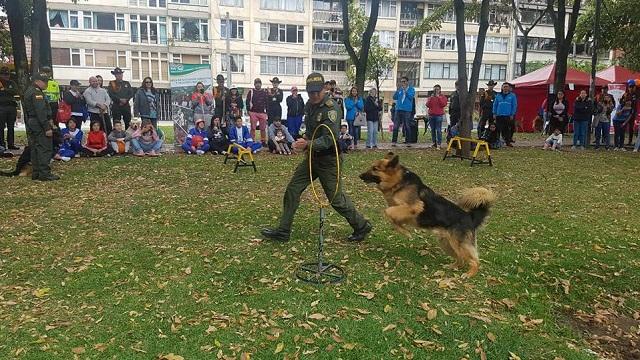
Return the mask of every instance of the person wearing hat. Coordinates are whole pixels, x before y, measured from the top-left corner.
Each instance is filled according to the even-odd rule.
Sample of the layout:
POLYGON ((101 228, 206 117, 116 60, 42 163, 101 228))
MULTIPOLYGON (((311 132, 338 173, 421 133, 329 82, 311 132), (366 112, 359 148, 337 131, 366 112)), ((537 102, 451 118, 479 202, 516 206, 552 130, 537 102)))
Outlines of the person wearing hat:
POLYGON ((32 76, 32 82, 24 94, 23 107, 25 114, 25 122, 29 146, 31 151, 32 175, 32 180, 48 181, 59 180, 58 176, 52 174, 49 164, 53 154, 53 129, 52 122, 49 121, 51 109, 48 105, 46 96, 43 91, 47 86, 49 79, 45 74, 36 74, 32 76))
POLYGON ((16 150, 20 149, 15 144, 14 128, 17 116, 17 103, 16 101, 19 97, 17 84, 10 80, 10 73, 8 67, 2 67, 0 70, 0 147, 4 147, 5 149, 16 150), (6 148, 5 145, 4 129, 6 125, 7 129, 6 148))
POLYGON ((93 76, 88 79, 90 85, 83 93, 89 115, 90 123, 99 122, 103 131, 105 131, 107 123, 111 124, 109 117, 109 107, 111 104, 111 100, 106 89, 100 87, 98 79, 93 76))
MULTIPOLYGON (((283 99, 283 93, 281 89, 279 89, 279 85, 281 82, 278 77, 274 77, 270 82, 272 83, 272 87, 269 91, 269 96, 267 108, 268 124, 271 124, 275 118, 282 119, 282 110, 281 103, 283 99)), ((286 120, 284 123, 285 127, 287 125, 286 120)))
POLYGON ((634 79, 629 79, 627 82, 627 88, 621 99, 621 104, 624 104, 627 100, 631 100, 632 112, 631 120, 627 122, 627 129, 626 129, 629 133, 629 141, 627 145, 633 145, 634 121, 638 114, 638 85, 634 79))
POLYGON ((228 88, 224 86, 225 79, 221 73, 216 76, 216 81, 217 85, 212 90, 213 94, 214 104, 214 115, 223 119, 226 117, 227 108, 226 101, 229 92, 228 88))
POLYGON ((487 124, 493 122, 493 104, 496 94, 494 88, 497 84, 494 80, 490 80, 487 84, 487 89, 485 90, 483 95, 480 99, 480 119, 478 125, 477 132, 478 140, 483 135, 485 128, 487 124))
POLYGON ((249 113, 250 121, 250 134, 251 138, 256 139, 255 134, 257 124, 259 126, 261 138, 261 142, 263 147, 267 146, 266 142, 267 140, 267 132, 266 134, 268 116, 266 112, 269 93, 264 89, 262 89, 262 82, 260 78, 256 78, 254 81, 254 89, 250 89, 247 93, 246 100, 246 107, 249 113))
POLYGON ((83 123, 86 119, 84 114, 86 110, 86 103, 82 93, 79 91, 80 82, 76 80, 70 80, 70 89, 65 91, 62 98, 63 102, 67 104, 71 107, 71 118, 73 118, 78 128, 81 129, 83 123))
POLYGON ((209 135, 205 127, 205 120, 201 118, 195 120, 195 127, 190 129, 183 144, 182 143, 182 148, 186 154, 193 154, 202 155, 207 152, 210 148, 209 141, 209 135))
POLYGON ((300 136, 299 134, 304 112, 305 103, 296 86, 292 86, 291 91, 291 95, 288 96, 286 100, 287 108, 287 123, 286 125, 293 137, 296 139, 300 136))
MULTIPOLYGON (((339 125, 338 112, 335 107, 335 101, 323 91, 324 77, 319 73, 312 73, 307 77, 306 86, 309 99, 305 108, 305 119, 306 133, 304 137, 297 140, 293 146, 296 151, 309 151, 312 134, 317 131, 313 140, 313 153, 311 158, 312 178, 319 178, 323 189, 333 208, 346 219, 353 229, 353 233, 348 237, 347 241, 363 241, 372 229, 372 225, 357 211, 349 198, 344 194, 342 181, 337 179, 338 163, 334 141, 339 135, 339 125)), ((260 232, 264 237, 277 241, 289 241, 294 215, 300 203, 300 197, 312 180, 309 176, 309 157, 305 154, 302 161, 295 170, 284 194, 283 209, 279 226, 275 228, 265 228, 260 232)))
MULTIPOLYGON (((131 120, 131 107, 129 103, 134 95, 134 90, 128 81, 123 80, 123 75, 124 71, 117 66, 111 73, 115 76, 115 80, 110 80, 108 87, 108 93, 112 101, 111 114, 113 121, 124 121, 125 128, 128 128, 131 120)), ((106 132, 110 133, 112 129, 111 121, 105 121, 106 128, 106 132)))

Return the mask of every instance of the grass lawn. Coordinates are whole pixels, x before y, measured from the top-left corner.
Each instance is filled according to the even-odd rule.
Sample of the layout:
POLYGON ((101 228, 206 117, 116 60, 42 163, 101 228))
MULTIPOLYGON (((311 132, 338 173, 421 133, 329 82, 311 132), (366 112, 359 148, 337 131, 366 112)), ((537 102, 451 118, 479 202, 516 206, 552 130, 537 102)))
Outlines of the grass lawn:
MULTIPOLYGON (((453 198, 461 188, 482 185, 493 188, 499 198, 486 227, 478 234, 482 269, 472 280, 460 280, 462 272, 444 268, 450 263, 431 234, 417 231, 410 240, 400 235, 382 218, 383 198, 377 190, 362 183, 356 176, 383 152, 360 152, 347 155, 344 169, 345 187, 355 204, 374 224, 373 234, 362 244, 345 243, 351 228, 332 210, 328 211, 326 257, 346 269, 348 278, 340 285, 320 287, 298 282, 293 274, 300 263, 314 259, 319 211, 307 191, 297 214, 291 241, 281 245, 260 240, 259 228, 277 223, 283 189, 300 158, 258 154, 258 174, 245 169, 234 175, 220 157, 168 155, 158 158, 79 159, 53 167, 63 180, 46 184, 22 178, 0 178, 2 213, 0 220, 0 359, 161 359, 172 353, 188 359, 222 358, 283 359, 461 359, 597 359, 596 353, 614 352, 603 336, 613 337, 618 351, 632 351, 633 345, 610 329, 617 325, 637 337, 640 299, 640 248, 638 158, 635 154, 591 151, 555 153, 523 148, 495 151, 495 167, 475 166, 456 160, 441 161, 441 152, 400 150, 401 160, 435 190, 453 198), (599 346, 592 336, 601 336, 599 346)), ((15 160, 1 160, 0 167, 9 168, 15 160)))

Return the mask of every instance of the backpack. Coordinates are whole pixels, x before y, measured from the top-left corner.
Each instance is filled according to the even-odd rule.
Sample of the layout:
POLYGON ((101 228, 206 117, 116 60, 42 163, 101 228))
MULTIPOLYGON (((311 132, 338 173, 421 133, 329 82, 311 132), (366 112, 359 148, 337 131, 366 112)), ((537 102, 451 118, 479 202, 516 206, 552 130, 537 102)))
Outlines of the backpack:
POLYGON ((61 99, 58 103, 58 108, 56 118, 57 122, 63 123, 67 123, 67 122, 71 117, 71 105, 66 103, 62 100, 61 99))

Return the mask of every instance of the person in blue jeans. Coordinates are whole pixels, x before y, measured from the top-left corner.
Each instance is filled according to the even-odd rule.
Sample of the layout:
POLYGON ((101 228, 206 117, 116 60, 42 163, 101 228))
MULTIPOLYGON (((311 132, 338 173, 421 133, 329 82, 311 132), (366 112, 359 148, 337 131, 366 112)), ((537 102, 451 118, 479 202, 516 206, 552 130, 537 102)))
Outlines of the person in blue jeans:
POLYGON ((396 104, 393 130, 392 137, 392 146, 396 146, 397 143, 398 131, 400 127, 404 127, 408 124, 412 117, 415 94, 415 89, 409 85, 408 77, 403 76, 400 81, 400 86, 394 94, 393 98, 396 104))
POLYGON ((445 108, 448 102, 447 98, 441 94, 441 89, 440 85, 435 85, 431 96, 427 99, 426 105, 428 109, 429 121, 429 126, 431 127, 432 147, 437 148, 441 146, 442 140, 442 123, 444 119, 445 108))
POLYGON ((349 96, 344 100, 344 103, 346 111, 345 119, 349 127, 349 132, 352 137, 353 135, 353 144, 354 148, 357 147, 358 140, 360 139, 361 130, 361 126, 354 126, 354 122, 356 117, 359 113, 363 111, 364 107, 364 103, 362 97, 359 96, 357 88, 355 86, 351 88, 349 96))
POLYGON ((579 144, 580 149, 584 150, 586 145, 586 137, 587 129, 593 113, 593 103, 587 96, 587 91, 582 89, 574 104, 574 113, 573 117, 574 129, 573 144, 572 149, 576 149, 579 144))
POLYGON ((511 90, 511 83, 505 82, 502 86, 501 93, 496 94, 493 105, 493 117, 497 127, 507 147, 512 147, 513 139, 513 134, 515 130, 515 115, 517 111, 517 99, 511 90))
POLYGON ((596 114, 597 124, 595 128, 595 149, 599 149, 601 142, 604 143, 606 151, 610 148, 610 134, 609 136, 610 129, 611 115, 615 107, 615 101, 610 94, 605 94, 601 98, 596 107, 596 114))
POLYGON ((614 133, 614 151, 627 151, 624 147, 624 142, 625 128, 631 119, 633 112, 632 103, 632 99, 625 99, 624 103, 619 104, 619 106, 613 119, 614 133))

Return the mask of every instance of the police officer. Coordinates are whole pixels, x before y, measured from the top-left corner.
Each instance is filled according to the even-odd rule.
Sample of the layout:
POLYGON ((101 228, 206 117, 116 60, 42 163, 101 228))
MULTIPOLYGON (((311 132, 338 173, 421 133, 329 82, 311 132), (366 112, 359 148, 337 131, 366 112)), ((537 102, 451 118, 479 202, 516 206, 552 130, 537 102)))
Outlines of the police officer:
MULTIPOLYGON (((134 90, 129 82, 123 80, 123 75, 124 71, 121 68, 117 67, 111 72, 114 75, 116 79, 109 82, 108 93, 112 101, 111 115, 113 122, 120 121, 120 122, 124 121, 125 129, 128 129, 132 117, 131 110, 130 101, 134 94, 134 90)), ((105 131, 108 135, 113 128, 110 120, 106 118, 105 123, 105 131)))
MULTIPOLYGON (((335 196, 337 176, 337 162, 332 133, 337 138, 339 131, 338 113, 335 101, 323 91, 324 79, 320 73, 313 73, 307 77, 306 84, 309 100, 305 106, 305 119, 306 135, 295 142, 293 146, 296 151, 308 150, 310 139, 316 128, 322 124, 328 125, 331 131, 324 127, 319 128, 313 141, 313 152, 312 159, 313 179, 318 178, 328 199, 333 199, 331 206, 348 221, 354 231, 346 240, 353 241, 362 241, 372 229, 372 224, 356 211, 352 202, 343 192, 341 180, 335 196)), ((286 189, 283 201, 283 213, 278 227, 263 229, 260 233, 268 239, 279 241, 288 241, 289 239, 294 215, 300 203, 300 196, 310 183, 308 158, 306 154, 304 159, 297 167, 286 189)))
POLYGON ((33 170, 32 175, 32 180, 48 181, 59 180, 58 176, 52 174, 49 166, 53 151, 53 131, 52 124, 49 120, 51 110, 47 103, 47 100, 43 90, 47 88, 48 78, 44 73, 32 75, 32 83, 27 89, 24 94, 23 107, 25 113, 26 125, 29 146, 31 153, 31 161, 33 170))
POLYGON ((10 73, 8 67, 2 67, 0 70, 0 147, 5 147, 4 128, 7 127, 7 144, 6 148, 12 150, 18 150, 19 148, 15 146, 14 129, 17 116, 17 109, 18 89, 16 84, 10 80, 10 73))

